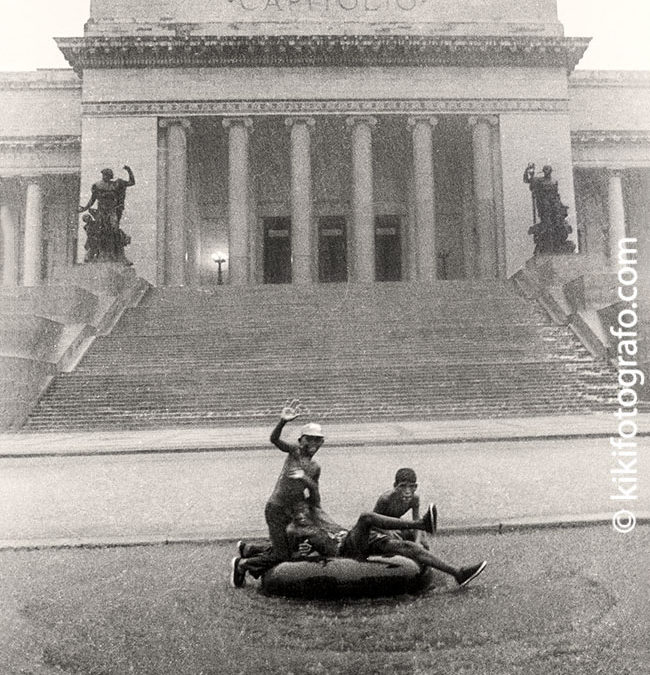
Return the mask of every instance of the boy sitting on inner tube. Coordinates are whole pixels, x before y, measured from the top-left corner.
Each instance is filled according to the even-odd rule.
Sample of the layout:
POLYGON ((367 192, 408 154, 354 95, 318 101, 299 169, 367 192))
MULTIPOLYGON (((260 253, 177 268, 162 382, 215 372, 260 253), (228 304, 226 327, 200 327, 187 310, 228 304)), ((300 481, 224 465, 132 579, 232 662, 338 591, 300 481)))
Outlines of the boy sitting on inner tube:
MULTIPOLYGON (((364 558, 371 554, 371 532, 374 527, 390 531, 409 530, 420 530, 433 534, 435 525, 434 506, 429 505, 424 516, 420 520, 408 521, 375 513, 362 513, 353 527, 349 530, 330 522, 324 524, 318 520, 318 509, 314 509, 310 504, 304 502, 295 505, 293 521, 287 526, 287 534, 293 551, 297 552, 299 558, 308 559, 314 552, 324 557, 364 558)), ((487 561, 468 567, 456 568, 443 562, 417 543, 400 539, 393 543, 394 552, 390 555, 400 555, 413 560, 422 567, 432 567, 451 575, 461 587, 466 585, 483 571, 487 561)), ((254 548, 239 542, 239 552, 243 557, 254 553, 254 548)))

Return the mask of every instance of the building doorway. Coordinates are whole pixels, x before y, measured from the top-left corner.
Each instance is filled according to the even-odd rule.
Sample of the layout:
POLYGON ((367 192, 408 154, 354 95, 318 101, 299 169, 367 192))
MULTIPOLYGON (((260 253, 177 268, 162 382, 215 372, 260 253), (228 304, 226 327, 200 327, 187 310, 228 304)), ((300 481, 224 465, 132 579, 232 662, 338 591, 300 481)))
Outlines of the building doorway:
POLYGON ((400 281, 402 277, 401 221, 398 215, 380 215, 375 217, 375 281, 400 281))
POLYGON ((290 217, 265 217, 262 219, 264 232, 263 279, 265 284, 279 284, 291 282, 291 234, 290 230, 291 224, 290 217))
POLYGON ((346 220, 344 216, 324 216, 319 219, 319 246, 318 250, 319 270, 319 282, 346 282, 348 278, 347 261, 347 245, 346 220))

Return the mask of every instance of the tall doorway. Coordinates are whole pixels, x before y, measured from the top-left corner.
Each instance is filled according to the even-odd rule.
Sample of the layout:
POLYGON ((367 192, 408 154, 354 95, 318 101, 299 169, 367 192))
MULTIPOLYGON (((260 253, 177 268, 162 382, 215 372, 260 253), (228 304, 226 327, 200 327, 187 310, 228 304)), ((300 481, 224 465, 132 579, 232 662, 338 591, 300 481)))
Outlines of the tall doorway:
POLYGON ((265 284, 279 284, 291 282, 291 234, 290 230, 291 224, 290 217, 264 217, 262 221, 264 230, 263 277, 265 284))
POLYGON ((398 215, 380 215, 375 217, 375 281, 400 281, 402 277, 401 221, 398 215))
POLYGON ((348 278, 347 261, 347 244, 346 221, 345 216, 324 216, 319 219, 319 241, 318 246, 319 282, 346 282, 348 278))

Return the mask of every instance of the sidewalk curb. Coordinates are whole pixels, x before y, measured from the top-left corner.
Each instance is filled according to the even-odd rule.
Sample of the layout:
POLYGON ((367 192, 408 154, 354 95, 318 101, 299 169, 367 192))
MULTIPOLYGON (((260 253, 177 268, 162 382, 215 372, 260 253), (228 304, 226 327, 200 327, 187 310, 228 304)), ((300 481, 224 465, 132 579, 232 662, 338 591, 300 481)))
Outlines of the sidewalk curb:
MULTIPOLYGON (((207 545, 236 543, 240 538, 211 536, 181 537, 154 536, 131 538, 89 538, 50 540, 0 541, 0 552, 15 551, 29 551, 71 549, 125 548, 149 546, 180 545, 207 545)), ((612 514, 600 513, 581 516, 551 517, 533 517, 499 522, 452 526, 438 530, 436 536, 452 536, 498 534, 554 529, 564 529, 605 526, 612 526, 612 514)), ((636 526, 650 526, 650 513, 643 513, 636 516, 636 526)), ((267 537, 265 531, 247 535, 245 539, 259 539, 267 537)))
MULTIPOLYGON (((508 442, 531 442, 543 440, 553 441, 577 439, 596 439, 609 438, 613 433, 593 432, 587 433, 544 434, 513 436, 479 436, 431 438, 427 437, 386 439, 371 439, 337 442, 330 443, 331 447, 343 448, 388 447, 453 444, 469 444, 493 442, 503 443, 508 442)), ((188 447, 155 447, 115 449, 105 448, 94 450, 46 450, 42 452, 27 451, 0 452, 0 459, 23 459, 69 457, 120 456, 159 454, 190 454, 232 452, 244 452, 268 450, 270 444, 245 444, 234 443, 229 445, 188 447)), ((650 437, 650 432, 640 432, 635 436, 639 438, 650 437)))

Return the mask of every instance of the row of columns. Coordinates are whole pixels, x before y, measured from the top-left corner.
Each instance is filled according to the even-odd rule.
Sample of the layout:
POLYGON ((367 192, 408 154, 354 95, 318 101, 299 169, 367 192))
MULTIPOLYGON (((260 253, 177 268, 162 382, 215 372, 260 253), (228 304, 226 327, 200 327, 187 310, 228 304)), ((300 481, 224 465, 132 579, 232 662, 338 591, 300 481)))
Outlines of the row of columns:
POLYGON ((609 258, 611 266, 614 267, 618 264, 618 258, 619 250, 618 245, 620 240, 626 237, 626 225, 623 188, 622 179, 622 171, 616 170, 610 170, 608 174, 608 209, 609 231, 609 258))
MULTIPOLYGON (((26 185, 25 204, 23 260, 23 286, 34 286, 41 283, 43 224, 43 200, 41 183, 35 180, 30 180, 26 185)), ((2 284, 8 286, 17 285, 19 272, 18 257, 17 225, 13 211, 8 203, 3 199, 0 205, 0 223, 3 239, 3 261, 2 284)))
MULTIPOLYGON (((375 117, 358 115, 347 118, 346 122, 351 132, 352 192, 352 278, 359 282, 373 282, 375 277, 372 142, 372 132, 377 123, 375 117)), ((251 117, 223 119, 223 127, 228 130, 229 266, 229 278, 232 285, 249 284, 249 134, 253 124, 251 117)), ((312 186, 311 175, 311 133, 316 121, 309 117, 290 117, 285 122, 290 131, 291 149, 292 282, 304 285, 312 281, 313 267, 311 259, 312 186)), ((417 279, 430 281, 436 278, 435 223, 435 190, 433 156, 433 132, 439 120, 431 116, 412 116, 406 120, 412 131, 416 260, 417 279)), ((166 203, 167 207, 166 284, 181 285, 187 283, 186 261, 187 253, 185 226, 187 167, 187 120, 164 119, 160 124, 167 129, 166 203)), ((474 153, 475 219, 482 276, 496 276, 496 236, 491 129, 497 118, 471 116, 468 120, 471 127, 474 153)))

